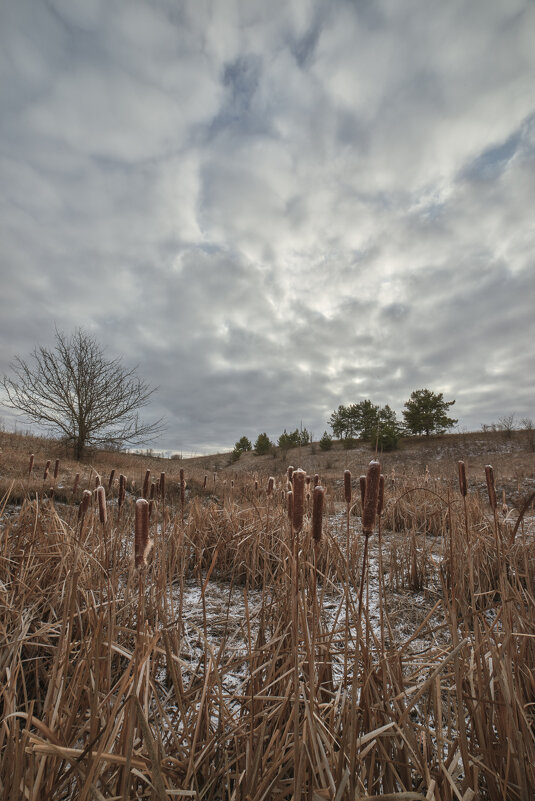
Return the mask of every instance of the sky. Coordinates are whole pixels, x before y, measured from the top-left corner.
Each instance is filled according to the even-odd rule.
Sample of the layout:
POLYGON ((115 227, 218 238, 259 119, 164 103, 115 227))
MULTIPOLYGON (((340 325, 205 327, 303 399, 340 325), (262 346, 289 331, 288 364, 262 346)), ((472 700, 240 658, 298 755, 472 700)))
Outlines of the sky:
MULTIPOLYGON (((230 449, 243 434, 253 440, 264 430, 272 439, 303 424, 318 439, 335 408, 367 398, 401 412, 412 391, 425 387, 457 401, 451 410, 460 430, 477 430, 507 414, 535 419, 535 2, 531 0, 418 0, 37 0, 1 0, 0 11, 0 375, 8 374, 15 355, 26 358, 36 345, 54 346, 55 328, 68 334, 80 326, 157 389, 142 415, 148 421, 164 416, 166 429, 154 446, 185 454, 230 449)), ((0 406, 4 426, 15 425, 14 412, 0 406)))

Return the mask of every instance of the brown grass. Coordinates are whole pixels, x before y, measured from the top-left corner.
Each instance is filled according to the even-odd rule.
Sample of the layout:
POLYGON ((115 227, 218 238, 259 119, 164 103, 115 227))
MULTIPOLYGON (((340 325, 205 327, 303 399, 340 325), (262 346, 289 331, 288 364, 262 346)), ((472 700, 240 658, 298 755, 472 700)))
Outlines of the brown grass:
MULTIPOLYGON (((306 501, 298 539, 280 490, 287 485, 286 466, 250 459, 256 472, 230 468, 217 474, 214 486, 204 487, 205 466, 165 463, 165 480, 154 494, 152 516, 135 519, 145 472, 162 473, 162 463, 117 454, 115 469, 127 478, 116 488, 111 481, 105 508, 91 503, 96 475, 108 474, 110 456, 83 467, 63 457, 53 491, 42 481, 43 466, 54 450, 33 440, 30 449, 3 448, 4 488, 0 508, 0 705, 0 798, 11 799, 243 799, 425 799, 429 801, 529 799, 535 782, 535 540, 529 508, 503 517, 488 506, 483 457, 480 473, 468 455, 467 496, 459 494, 456 452, 439 472, 436 462, 383 462, 384 500, 372 534, 363 538, 360 497, 350 507, 343 469, 327 469, 324 460, 301 466, 320 475, 325 488, 323 521, 306 501), (134 532, 155 543, 145 568, 136 571, 134 532), (76 471, 87 507, 80 520, 73 485, 76 471), (32 474, 28 475, 28 453, 36 454, 32 474), (266 493, 270 473, 279 491, 266 493), (370 546, 364 571, 364 542, 370 546), (322 522, 322 539, 312 538, 322 522)), ((358 475, 368 464, 348 451, 345 467, 358 475)), ((495 465, 497 486, 503 478, 495 465)))

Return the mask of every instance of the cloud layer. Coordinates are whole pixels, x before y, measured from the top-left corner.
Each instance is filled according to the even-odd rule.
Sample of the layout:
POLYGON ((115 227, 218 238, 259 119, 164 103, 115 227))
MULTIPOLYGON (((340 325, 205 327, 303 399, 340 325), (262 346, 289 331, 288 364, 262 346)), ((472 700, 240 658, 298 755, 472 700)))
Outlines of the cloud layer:
POLYGON ((55 325, 66 332, 81 325, 159 388, 148 415, 168 419, 161 447, 188 452, 230 447, 243 433, 253 438, 264 429, 273 437, 302 423, 320 436, 334 407, 366 398, 401 409, 412 390, 427 386, 455 399, 460 425, 472 430, 507 413, 534 418, 532 344, 535 333, 535 94, 535 5, 527 0, 413 3, 300 0, 270 3, 155 0, 111 4, 102 0, 7 0, 0 11, 0 264, 2 271, 0 372, 7 372, 14 354, 27 355, 36 343, 53 344, 55 325))

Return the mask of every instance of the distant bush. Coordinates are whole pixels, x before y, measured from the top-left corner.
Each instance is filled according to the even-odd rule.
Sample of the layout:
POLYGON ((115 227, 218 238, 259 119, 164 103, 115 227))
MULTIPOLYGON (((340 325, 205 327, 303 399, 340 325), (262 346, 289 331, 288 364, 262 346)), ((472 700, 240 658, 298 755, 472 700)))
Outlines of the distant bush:
POLYGON ((325 430, 322 436, 319 441, 319 445, 320 449, 324 451, 328 451, 332 449, 333 445, 333 440, 331 436, 325 430))

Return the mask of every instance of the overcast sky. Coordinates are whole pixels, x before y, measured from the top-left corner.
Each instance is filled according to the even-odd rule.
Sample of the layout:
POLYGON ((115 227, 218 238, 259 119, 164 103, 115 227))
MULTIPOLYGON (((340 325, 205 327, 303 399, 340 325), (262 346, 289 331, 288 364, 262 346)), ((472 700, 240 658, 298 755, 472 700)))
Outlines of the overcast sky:
MULTIPOLYGON (((461 429, 475 430, 507 413, 535 418, 535 3, 531 0, 407 0, 1 0, 0 11, 0 374, 7 372, 14 355, 27 356, 36 344, 53 345, 55 326, 67 333, 81 326, 158 388, 145 418, 165 416, 167 428, 159 447, 187 453, 229 448, 244 434, 253 439, 264 430, 273 438, 302 424, 320 437, 335 407, 367 398, 400 411, 412 391, 426 386, 457 402, 451 410, 461 429)), ((13 424, 12 412, 0 407, 3 423, 13 424)))

